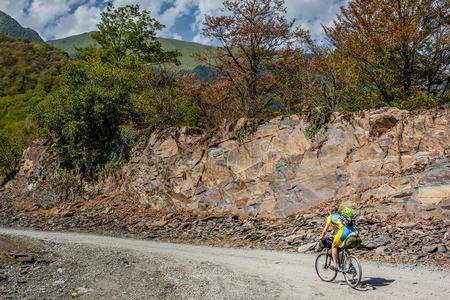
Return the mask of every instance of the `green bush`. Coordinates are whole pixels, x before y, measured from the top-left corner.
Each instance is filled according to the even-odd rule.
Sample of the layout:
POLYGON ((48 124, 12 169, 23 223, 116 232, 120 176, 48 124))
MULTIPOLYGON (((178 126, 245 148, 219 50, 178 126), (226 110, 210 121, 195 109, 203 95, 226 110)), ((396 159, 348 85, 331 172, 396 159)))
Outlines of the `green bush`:
POLYGON ((6 180, 14 173, 22 152, 37 137, 36 126, 32 118, 33 111, 51 89, 62 65, 67 61, 67 57, 63 52, 44 44, 7 37, 0 35, 0 178, 6 180))
POLYGON ((173 85, 167 85, 169 86, 148 88, 143 92, 132 97, 132 109, 136 125, 141 128, 162 128, 174 126, 196 126, 200 119, 200 110, 197 105, 184 96, 181 89, 173 85))
POLYGON ((119 166, 120 163, 125 160, 128 159, 128 155, 131 147, 135 144, 139 137, 138 131, 135 130, 131 127, 127 126, 121 126, 119 129, 119 137, 114 145, 112 145, 111 150, 104 164, 100 165, 96 171, 98 175, 103 176, 108 174, 119 166))
POLYGON ((120 125, 124 123, 128 115, 128 105, 130 93, 137 89, 139 83, 137 71, 129 68, 125 65, 120 65, 105 63, 98 59, 92 58, 85 61, 81 60, 68 64, 63 71, 59 85, 39 107, 36 118, 40 127, 41 134, 52 141, 59 155, 61 167, 72 170, 78 173, 94 174, 105 164, 111 160, 111 156, 116 152, 121 139, 120 130, 120 125))
POLYGON ((17 144, 13 143, 12 141, 2 134, 0 134, 0 180, 3 180, 14 174, 19 161, 21 153, 20 148, 17 144))
POLYGON ((179 126, 194 126, 199 122, 200 118, 200 109, 193 103, 187 100, 186 100, 179 102, 179 106, 180 114, 182 117, 180 121, 178 123, 179 126))
POLYGON ((433 95, 425 92, 418 92, 407 98, 402 102, 397 105, 399 108, 408 110, 427 109, 432 108, 437 106, 439 102, 437 98, 433 95))

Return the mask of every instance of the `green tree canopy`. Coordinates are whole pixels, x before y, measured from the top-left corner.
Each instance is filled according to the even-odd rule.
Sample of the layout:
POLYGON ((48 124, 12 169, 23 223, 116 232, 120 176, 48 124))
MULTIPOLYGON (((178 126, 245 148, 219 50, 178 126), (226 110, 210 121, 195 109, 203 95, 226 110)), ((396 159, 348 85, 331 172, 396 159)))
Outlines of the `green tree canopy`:
POLYGON ((114 155, 121 143, 120 138, 120 125, 124 123, 128 113, 127 106, 130 94, 139 87, 138 71, 113 64, 105 63, 96 58, 87 60, 79 60, 69 64, 64 68, 59 87, 52 92, 38 110, 37 120, 43 133, 49 137, 55 145, 63 168, 75 170, 82 173, 94 173, 114 155))
POLYGON ((108 49, 116 60, 121 61, 129 55, 133 56, 140 59, 144 62, 154 64, 170 63, 181 64, 177 58, 182 55, 177 51, 164 51, 160 43, 156 37, 156 32, 166 27, 156 20, 150 17, 150 13, 145 10, 140 10, 139 5, 129 5, 122 7, 116 8, 111 4, 109 4, 106 11, 101 14, 101 22, 97 25, 99 32, 92 33, 93 38, 104 48, 108 49))

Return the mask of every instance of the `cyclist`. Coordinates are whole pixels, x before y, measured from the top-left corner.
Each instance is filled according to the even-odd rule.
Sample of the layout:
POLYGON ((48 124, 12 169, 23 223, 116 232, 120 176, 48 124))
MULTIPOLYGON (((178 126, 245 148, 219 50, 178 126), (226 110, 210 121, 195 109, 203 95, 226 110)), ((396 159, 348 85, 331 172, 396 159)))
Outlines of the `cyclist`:
POLYGON ((334 264, 334 267, 331 267, 331 269, 336 270, 343 271, 339 269, 338 252, 338 248, 342 247, 344 242, 348 237, 357 233, 354 227, 354 219, 353 221, 354 214, 352 209, 347 207, 342 208, 340 213, 333 213, 328 216, 326 224, 323 229, 320 239, 322 241, 324 240, 331 224, 333 224, 338 230, 332 241, 332 256, 334 264))

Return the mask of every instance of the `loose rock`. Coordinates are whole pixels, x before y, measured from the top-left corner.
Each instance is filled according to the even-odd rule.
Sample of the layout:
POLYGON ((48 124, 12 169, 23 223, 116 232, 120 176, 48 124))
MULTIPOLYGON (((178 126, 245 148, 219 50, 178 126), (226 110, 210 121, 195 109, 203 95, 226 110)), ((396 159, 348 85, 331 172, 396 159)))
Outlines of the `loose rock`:
POLYGON ((310 244, 306 244, 299 247, 297 251, 301 253, 303 253, 314 249, 317 243, 308 243, 310 244))

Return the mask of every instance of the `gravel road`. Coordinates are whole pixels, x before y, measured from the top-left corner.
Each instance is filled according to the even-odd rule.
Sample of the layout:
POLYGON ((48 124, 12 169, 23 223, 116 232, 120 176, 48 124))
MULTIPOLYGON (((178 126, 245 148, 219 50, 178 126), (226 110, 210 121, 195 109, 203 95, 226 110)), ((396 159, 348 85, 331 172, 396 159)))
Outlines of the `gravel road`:
POLYGON ((434 270, 416 267, 394 266, 363 261, 363 286, 358 290, 352 289, 345 284, 340 274, 334 283, 321 282, 314 271, 314 255, 285 253, 259 250, 233 249, 186 245, 83 234, 16 230, 0 228, 0 234, 22 238, 44 244, 51 248, 58 259, 48 266, 33 273, 38 275, 28 277, 28 285, 24 283, 14 290, 3 283, 3 293, 17 293, 8 295, 8 299, 56 299, 77 297, 83 299, 312 299, 338 298, 347 299, 450 299, 450 270, 434 270))

